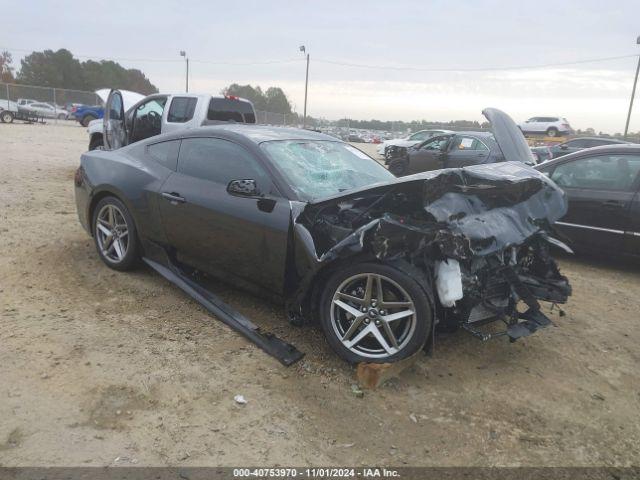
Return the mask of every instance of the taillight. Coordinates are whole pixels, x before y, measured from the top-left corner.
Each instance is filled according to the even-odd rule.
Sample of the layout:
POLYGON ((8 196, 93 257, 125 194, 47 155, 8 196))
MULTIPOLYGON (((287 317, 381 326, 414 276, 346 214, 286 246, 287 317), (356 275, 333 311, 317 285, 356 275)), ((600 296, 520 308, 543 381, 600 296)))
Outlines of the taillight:
POLYGON ((233 100, 239 100, 240 98, 238 96, 230 95, 225 95, 225 98, 233 100))

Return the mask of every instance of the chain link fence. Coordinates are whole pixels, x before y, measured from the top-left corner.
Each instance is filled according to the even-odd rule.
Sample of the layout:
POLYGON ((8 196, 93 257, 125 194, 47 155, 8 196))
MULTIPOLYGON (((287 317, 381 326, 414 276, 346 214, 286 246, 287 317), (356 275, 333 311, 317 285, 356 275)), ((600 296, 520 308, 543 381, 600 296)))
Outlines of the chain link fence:
POLYGON ((301 126, 301 118, 296 114, 286 114, 264 111, 256 110, 256 122, 259 124, 279 126, 301 126))
POLYGON ((98 105, 102 102, 95 93, 86 91, 5 83, 0 83, 0 109, 7 110, 16 113, 21 111, 28 112, 36 117, 55 120, 74 120, 71 110, 74 105, 98 105))

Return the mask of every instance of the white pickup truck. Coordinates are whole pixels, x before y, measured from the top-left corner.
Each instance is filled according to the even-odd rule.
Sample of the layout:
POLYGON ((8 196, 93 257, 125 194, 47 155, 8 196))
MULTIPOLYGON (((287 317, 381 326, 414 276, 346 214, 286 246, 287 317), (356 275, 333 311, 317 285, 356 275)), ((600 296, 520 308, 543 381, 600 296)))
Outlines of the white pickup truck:
POLYGON ((116 90, 101 90, 96 92, 105 102, 105 119, 91 121, 88 127, 89 138, 89 151, 101 147, 105 149, 115 149, 159 134, 224 122, 249 123, 256 123, 256 114, 252 103, 245 99, 233 96, 215 96, 203 94, 182 93, 178 94, 155 94, 144 97, 138 93, 116 90))

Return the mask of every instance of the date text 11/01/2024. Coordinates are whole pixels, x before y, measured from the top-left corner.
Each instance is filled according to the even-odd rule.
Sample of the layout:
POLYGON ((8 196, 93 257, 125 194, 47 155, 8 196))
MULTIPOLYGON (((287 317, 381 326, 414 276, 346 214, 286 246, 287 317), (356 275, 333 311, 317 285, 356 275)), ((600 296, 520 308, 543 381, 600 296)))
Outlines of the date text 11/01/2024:
POLYGON ((258 468, 234 469, 233 474, 234 478, 252 477, 263 478, 363 478, 396 478, 400 477, 399 471, 392 469, 375 467, 375 468, 302 468, 258 468))

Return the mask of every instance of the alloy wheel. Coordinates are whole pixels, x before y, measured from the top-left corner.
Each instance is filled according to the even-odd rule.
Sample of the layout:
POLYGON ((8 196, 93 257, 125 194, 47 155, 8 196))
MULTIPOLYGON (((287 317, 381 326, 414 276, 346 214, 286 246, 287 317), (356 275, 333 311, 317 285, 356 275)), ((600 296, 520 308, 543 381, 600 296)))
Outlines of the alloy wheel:
POLYGON ((99 249, 104 257, 112 263, 120 263, 125 257, 129 247, 129 229, 125 217, 119 208, 112 204, 105 204, 99 212, 96 218, 96 235, 99 249))
POLYGON ((333 296, 330 315, 331 325, 338 338, 346 348, 360 356, 371 358, 386 358, 399 352, 409 343, 415 331, 417 322, 415 306, 410 296, 398 283, 383 275, 371 273, 363 273, 349 277, 339 285, 333 296))

